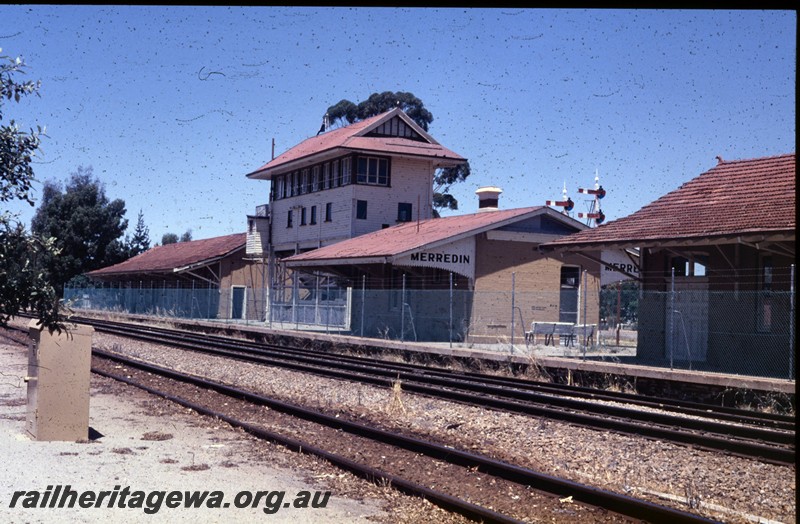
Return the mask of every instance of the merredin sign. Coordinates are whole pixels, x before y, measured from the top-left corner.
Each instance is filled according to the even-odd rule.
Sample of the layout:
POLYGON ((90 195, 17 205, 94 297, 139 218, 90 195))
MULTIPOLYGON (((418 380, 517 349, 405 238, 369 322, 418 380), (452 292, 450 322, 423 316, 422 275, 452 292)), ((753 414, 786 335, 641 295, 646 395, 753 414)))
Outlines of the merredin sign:
POLYGON ((601 278, 601 286, 603 286, 620 281, 631 280, 633 276, 639 277, 639 258, 637 252, 619 250, 617 251, 603 251, 601 254, 602 267, 601 278))
POLYGON ((473 238, 463 240, 429 249, 425 248, 413 252, 394 261, 395 265, 433 267, 457 273, 474 279, 475 249, 475 243, 473 238))

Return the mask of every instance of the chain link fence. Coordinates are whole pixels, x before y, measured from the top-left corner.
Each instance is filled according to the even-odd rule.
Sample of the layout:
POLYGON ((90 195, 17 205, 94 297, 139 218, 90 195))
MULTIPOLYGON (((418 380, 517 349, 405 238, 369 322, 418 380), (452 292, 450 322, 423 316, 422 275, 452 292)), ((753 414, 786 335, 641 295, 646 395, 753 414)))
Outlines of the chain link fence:
POLYGON ((795 291, 711 291, 707 290, 647 291, 630 282, 593 292, 583 289, 572 297, 563 292, 471 291, 459 289, 418 290, 412 289, 377 290, 360 287, 338 288, 287 288, 268 290, 245 286, 222 290, 214 288, 152 288, 132 287, 65 288, 65 299, 71 308, 254 324, 271 328, 337 333, 369 338, 494 351, 515 355, 543 355, 633 363, 670 368, 794 379, 795 349, 795 291), (551 336, 533 331, 536 324, 553 324, 555 332, 551 336))

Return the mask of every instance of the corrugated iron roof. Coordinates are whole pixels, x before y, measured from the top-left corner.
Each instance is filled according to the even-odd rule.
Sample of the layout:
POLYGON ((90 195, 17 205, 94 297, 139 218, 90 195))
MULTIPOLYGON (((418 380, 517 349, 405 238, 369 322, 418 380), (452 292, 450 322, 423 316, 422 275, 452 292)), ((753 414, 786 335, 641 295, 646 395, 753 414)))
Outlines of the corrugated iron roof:
POLYGON ((424 247, 430 247, 454 241, 543 213, 563 216, 546 206, 536 206, 523 208, 482 212, 466 215, 427 219, 419 222, 408 222, 360 236, 287 258, 288 263, 312 262, 359 258, 394 257, 424 247))
POLYGON ((171 272, 177 269, 192 266, 203 265, 203 263, 215 260, 245 246, 247 234, 243 233, 234 234, 206 239, 175 243, 154 247, 138 255, 118 264, 89 272, 88 276, 97 277, 128 274, 162 272, 171 272))
POLYGON ((398 107, 389 111, 344 127, 338 128, 307 139, 278 156, 258 169, 246 176, 259 179, 270 179, 272 175, 283 172, 283 168, 290 168, 294 162, 322 153, 336 149, 371 151, 378 153, 397 154, 408 156, 418 156, 446 160, 450 163, 466 161, 466 159, 441 145, 423 130, 398 107), (427 142, 422 142, 405 138, 388 136, 361 136, 394 116, 402 118, 418 132, 427 142))
POLYGON ((547 243, 545 247, 558 246, 663 241, 681 239, 696 239, 755 233, 795 232, 796 224, 796 159, 794 153, 784 155, 726 162, 720 159, 716 166, 628 216, 547 243))

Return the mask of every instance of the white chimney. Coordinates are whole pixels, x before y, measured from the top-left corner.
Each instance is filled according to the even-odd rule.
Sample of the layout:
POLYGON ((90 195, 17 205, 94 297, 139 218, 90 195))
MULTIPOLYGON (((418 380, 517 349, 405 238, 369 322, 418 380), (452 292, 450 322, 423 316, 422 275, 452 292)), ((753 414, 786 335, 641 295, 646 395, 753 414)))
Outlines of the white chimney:
POLYGON ((498 200, 499 196, 502 191, 500 188, 492 186, 478 188, 475 193, 478 195, 479 201, 479 207, 478 212, 495 211, 498 209, 498 200))

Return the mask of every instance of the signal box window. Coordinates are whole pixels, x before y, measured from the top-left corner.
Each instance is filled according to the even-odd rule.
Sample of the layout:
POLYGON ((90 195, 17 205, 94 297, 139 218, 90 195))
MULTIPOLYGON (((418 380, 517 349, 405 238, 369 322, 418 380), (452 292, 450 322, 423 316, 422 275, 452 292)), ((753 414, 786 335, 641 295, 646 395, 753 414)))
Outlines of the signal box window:
POLYGON ((357 200, 356 204, 356 219, 367 219, 367 201, 357 200))
POLYGON ((398 203, 398 211, 397 222, 407 222, 412 220, 412 203, 398 203))

